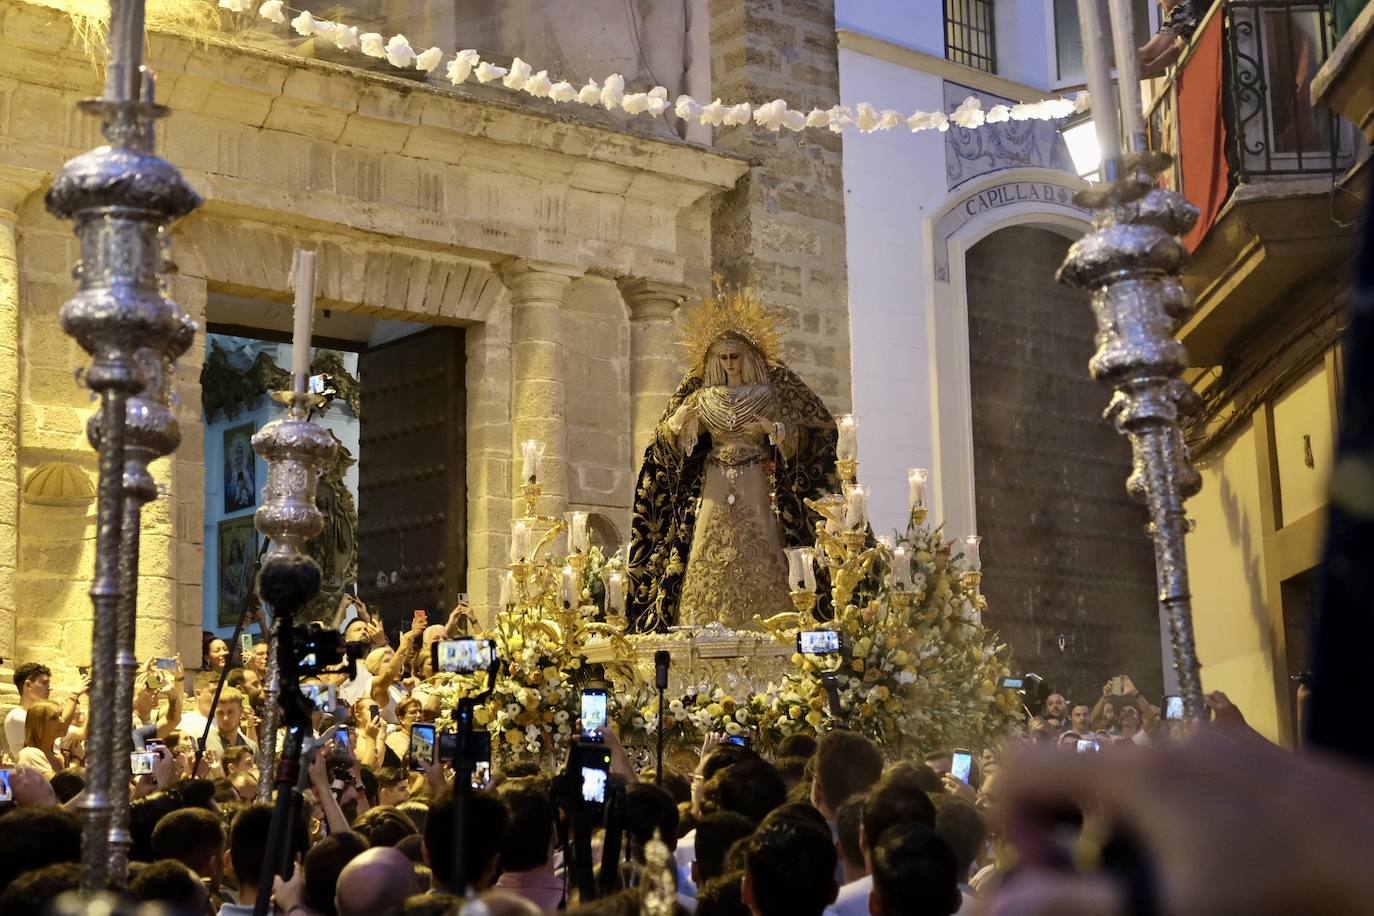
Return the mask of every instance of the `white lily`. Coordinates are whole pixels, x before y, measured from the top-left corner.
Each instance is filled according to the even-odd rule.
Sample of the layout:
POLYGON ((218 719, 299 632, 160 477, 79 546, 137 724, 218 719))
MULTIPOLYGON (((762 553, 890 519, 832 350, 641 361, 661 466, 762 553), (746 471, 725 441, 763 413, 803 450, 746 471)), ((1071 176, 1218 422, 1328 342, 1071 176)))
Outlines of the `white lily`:
POLYGON ((521 90, 532 74, 532 68, 519 57, 515 57, 502 81, 504 86, 510 89, 521 90))
POLYGON ((380 33, 371 32, 360 35, 360 50, 364 55, 380 59, 386 57, 386 51, 383 37, 380 33))
POLYGON ((480 61, 480 54, 475 49, 466 49, 458 52, 453 59, 449 61, 446 72, 447 77, 452 84, 457 85, 463 83, 471 76, 473 69, 480 61))
POLYGON ((416 54, 404 34, 398 34, 391 37, 386 46, 386 58, 392 66, 400 68, 408 68, 414 63, 416 54))
POLYGON ((507 73, 506 68, 496 66, 486 61, 483 61, 473 70, 479 82, 485 84, 502 77, 507 73))
POLYGON ((282 0, 265 0, 258 9, 258 15, 262 18, 274 23, 280 24, 287 20, 282 10, 283 4, 282 0))

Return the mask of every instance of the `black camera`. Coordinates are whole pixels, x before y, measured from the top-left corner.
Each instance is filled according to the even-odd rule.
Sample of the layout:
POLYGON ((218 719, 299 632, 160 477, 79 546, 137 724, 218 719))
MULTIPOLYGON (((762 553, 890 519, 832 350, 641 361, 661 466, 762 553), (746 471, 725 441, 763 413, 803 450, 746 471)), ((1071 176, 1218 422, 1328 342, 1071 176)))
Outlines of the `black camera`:
POLYGON ((346 642, 343 634, 318 622, 313 622, 292 628, 298 661, 297 670, 299 675, 306 676, 324 673, 346 673, 350 679, 356 675, 356 662, 366 656, 369 647, 365 642, 346 642))

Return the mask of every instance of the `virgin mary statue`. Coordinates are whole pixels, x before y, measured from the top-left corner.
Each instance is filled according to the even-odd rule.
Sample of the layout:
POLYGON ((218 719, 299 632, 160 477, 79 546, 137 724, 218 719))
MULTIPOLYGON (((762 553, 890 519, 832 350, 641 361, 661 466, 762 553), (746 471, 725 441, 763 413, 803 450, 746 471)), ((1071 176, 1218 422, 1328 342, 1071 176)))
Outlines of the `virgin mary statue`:
POLYGON ((647 449, 637 485, 629 559, 628 613, 636 630, 661 630, 675 624, 697 627, 716 624, 732 629, 748 628, 755 614, 765 618, 792 609, 785 548, 814 544, 815 515, 803 503, 839 489, 835 471, 836 424, 819 397, 779 360, 781 334, 775 317, 753 295, 718 288, 715 295, 687 311, 683 326, 690 370, 675 391, 647 449))

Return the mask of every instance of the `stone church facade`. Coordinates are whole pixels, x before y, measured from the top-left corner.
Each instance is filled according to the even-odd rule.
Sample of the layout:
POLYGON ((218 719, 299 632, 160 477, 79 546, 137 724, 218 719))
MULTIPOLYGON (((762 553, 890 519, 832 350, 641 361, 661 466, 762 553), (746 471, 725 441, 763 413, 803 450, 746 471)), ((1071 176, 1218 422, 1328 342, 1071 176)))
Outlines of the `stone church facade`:
MULTIPOLYGON (((739 128, 709 146, 631 124, 610 124, 221 39, 151 32, 147 54, 172 117, 159 126, 158 148, 205 197, 205 206, 174 228, 172 296, 203 324, 214 297, 252 298, 290 313, 286 277, 296 245, 319 251, 317 309, 463 328, 466 588, 475 607, 490 607, 504 566, 515 490, 512 456, 517 441, 536 437, 548 443, 541 513, 586 508, 627 532, 637 456, 679 376, 673 317, 680 298, 706 290, 714 273, 753 286, 787 315, 789 360, 839 412, 851 406, 840 141, 829 135, 801 142, 739 128)), ((18 1, 0 17, 0 658, 0 689, 9 690, 13 665, 35 659, 52 665, 58 685, 74 682, 76 662, 89 652, 91 612, 87 592, 94 549, 94 454, 84 438, 92 403, 75 373, 88 359, 57 324, 78 255, 70 227, 45 213, 42 194, 65 160, 100 143, 96 122, 76 111, 77 101, 97 94, 100 76, 61 13, 18 1)), ((207 352, 203 333, 179 364, 175 398, 184 441, 177 452, 152 467, 165 495, 145 509, 139 597, 139 657, 178 652, 191 668, 200 660, 206 463, 200 425, 200 372, 207 352)), ((710 0, 709 80, 715 96, 791 96, 797 105, 828 107, 839 100, 833 4, 819 0, 710 0)))

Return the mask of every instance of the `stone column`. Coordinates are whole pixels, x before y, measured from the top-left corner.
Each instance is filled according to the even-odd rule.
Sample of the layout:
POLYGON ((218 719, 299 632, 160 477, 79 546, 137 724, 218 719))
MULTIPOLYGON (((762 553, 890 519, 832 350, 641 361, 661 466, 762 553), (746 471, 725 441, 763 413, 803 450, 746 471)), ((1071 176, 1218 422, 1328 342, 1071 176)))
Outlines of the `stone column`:
POLYGON ((17 611, 16 583, 20 489, 18 474, 20 361, 19 356, 20 326, 19 322, 20 296, 17 251, 18 213, 23 203, 40 185, 42 174, 31 170, 0 167, 0 659, 0 704, 6 707, 18 702, 12 676, 17 647, 16 633, 17 611))
POLYGON ((684 297, 690 293, 690 287, 636 278, 624 278, 618 283, 630 314, 630 378, 632 453, 632 464, 637 467, 640 458, 651 439, 656 424, 681 378, 682 371, 674 314, 684 297))
POLYGON ((516 461, 511 479, 517 492, 522 482, 518 480, 519 472, 518 444, 531 438, 545 443, 545 453, 540 472, 542 495, 537 509, 543 515, 559 515, 567 509, 569 492, 563 336, 563 309, 570 282, 582 273, 581 269, 520 259, 501 264, 500 273, 511 297, 511 354, 512 358, 511 445, 516 461))
MULTIPOLYGON (((716 131, 715 149, 744 155, 755 165, 712 212, 713 269, 728 281, 748 286, 790 317, 784 358, 836 413, 849 411, 852 399, 841 136, 825 130, 771 132, 752 124, 716 131)), ((728 102, 786 99, 794 110, 828 109, 840 101, 834 0, 709 0, 712 93, 728 102)))

